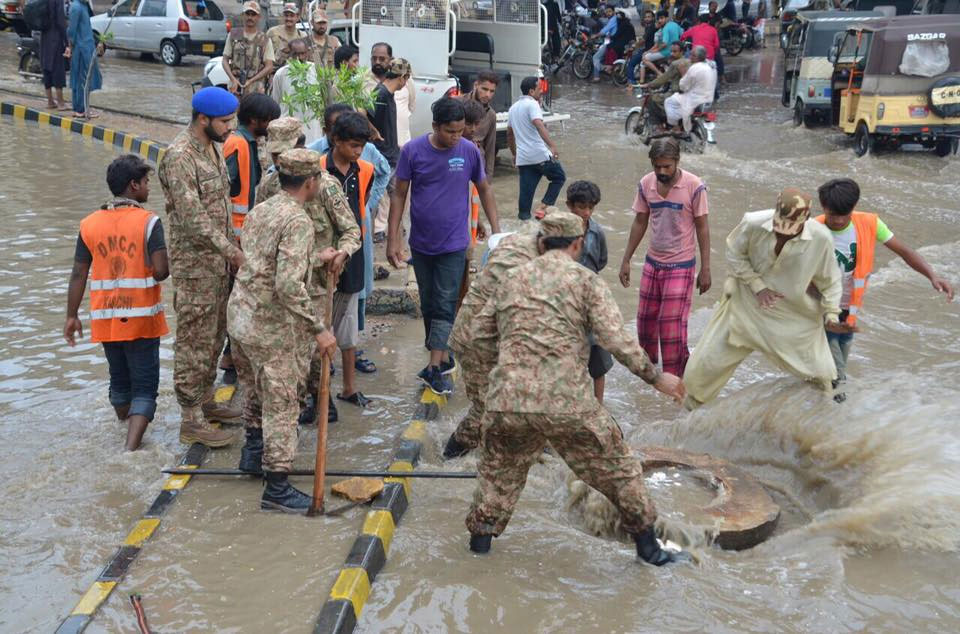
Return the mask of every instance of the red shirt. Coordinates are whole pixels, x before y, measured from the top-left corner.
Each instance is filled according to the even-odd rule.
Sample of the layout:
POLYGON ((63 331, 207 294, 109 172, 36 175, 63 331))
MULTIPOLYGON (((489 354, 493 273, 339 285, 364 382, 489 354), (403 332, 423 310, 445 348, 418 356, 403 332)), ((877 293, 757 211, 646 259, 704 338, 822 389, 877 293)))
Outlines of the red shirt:
POLYGON ((694 46, 703 46, 706 50, 708 59, 714 60, 720 45, 718 33, 715 27, 707 23, 701 23, 686 30, 681 36, 681 40, 690 39, 694 46))

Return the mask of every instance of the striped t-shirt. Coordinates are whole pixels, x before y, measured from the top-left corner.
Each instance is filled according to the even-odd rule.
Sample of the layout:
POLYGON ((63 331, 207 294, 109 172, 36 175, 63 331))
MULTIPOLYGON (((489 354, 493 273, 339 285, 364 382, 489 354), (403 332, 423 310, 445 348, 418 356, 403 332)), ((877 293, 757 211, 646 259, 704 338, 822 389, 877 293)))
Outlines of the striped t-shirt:
POLYGON ((650 214, 649 231, 651 239, 647 254, 653 260, 663 263, 674 263, 685 262, 696 259, 696 236, 694 218, 708 214, 708 206, 706 186, 699 177, 685 170, 681 170, 681 175, 665 198, 659 195, 655 173, 649 173, 641 179, 633 207, 634 212, 650 214))

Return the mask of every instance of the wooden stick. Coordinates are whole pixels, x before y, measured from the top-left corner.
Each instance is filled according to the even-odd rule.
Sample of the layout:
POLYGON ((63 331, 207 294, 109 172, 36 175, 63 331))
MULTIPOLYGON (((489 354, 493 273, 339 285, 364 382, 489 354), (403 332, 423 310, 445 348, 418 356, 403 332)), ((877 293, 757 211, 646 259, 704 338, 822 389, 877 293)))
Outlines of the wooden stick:
MULTIPOLYGON (((478 477, 477 472, 439 471, 376 471, 354 470, 326 470, 326 476, 333 477, 402 478, 427 479, 474 479, 478 477)), ((199 476, 234 476, 251 477, 260 475, 231 468, 195 468, 173 467, 160 471, 165 474, 199 476)), ((290 477, 315 476, 315 471, 308 469, 293 469, 287 473, 290 477)))
MULTIPOLYGON (((324 506, 325 478, 325 465, 330 396, 330 376, 331 360, 329 355, 324 354, 322 358, 320 385, 317 400, 317 439, 314 482, 312 503, 307 515, 313 516, 323 514, 324 506)), ((326 277, 326 287, 327 293, 325 304, 324 324, 328 331, 332 329, 333 298, 335 289, 336 277, 332 270, 328 269, 326 277)))

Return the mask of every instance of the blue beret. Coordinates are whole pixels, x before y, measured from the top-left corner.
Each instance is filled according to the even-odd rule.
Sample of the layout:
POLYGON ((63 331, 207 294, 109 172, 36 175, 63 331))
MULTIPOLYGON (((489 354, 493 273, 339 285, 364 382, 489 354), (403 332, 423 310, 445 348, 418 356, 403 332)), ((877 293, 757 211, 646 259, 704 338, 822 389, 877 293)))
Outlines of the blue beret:
POLYGON ((235 113, 238 107, 238 99, 232 94, 223 88, 210 86, 203 88, 195 93, 192 99, 192 109, 209 117, 222 117, 235 113))

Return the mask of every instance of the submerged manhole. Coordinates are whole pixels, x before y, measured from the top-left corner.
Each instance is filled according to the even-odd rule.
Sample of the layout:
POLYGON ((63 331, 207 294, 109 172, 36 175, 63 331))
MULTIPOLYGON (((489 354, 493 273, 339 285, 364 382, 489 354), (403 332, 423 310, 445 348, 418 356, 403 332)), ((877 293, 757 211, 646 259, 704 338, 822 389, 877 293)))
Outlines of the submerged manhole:
POLYGON ((780 515, 780 509, 757 479, 735 465, 709 455, 661 447, 645 447, 640 450, 644 470, 648 472, 647 482, 659 500, 677 500, 686 508, 697 507, 698 519, 716 526, 717 534, 715 541, 721 548, 738 550, 749 548, 767 539, 775 528, 780 515))

